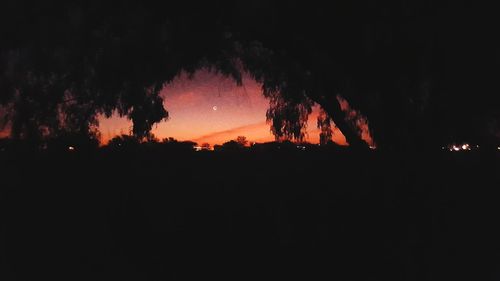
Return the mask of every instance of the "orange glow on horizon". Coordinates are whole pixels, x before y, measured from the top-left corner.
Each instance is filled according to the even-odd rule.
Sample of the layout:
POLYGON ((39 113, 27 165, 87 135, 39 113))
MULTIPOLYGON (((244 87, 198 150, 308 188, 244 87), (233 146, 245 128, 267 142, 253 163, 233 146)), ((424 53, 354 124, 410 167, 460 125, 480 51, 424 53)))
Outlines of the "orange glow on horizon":
MULTIPOLYGON (((172 137, 181 141, 191 140, 199 144, 207 143, 211 145, 220 144, 235 139, 239 136, 244 136, 251 142, 268 142, 276 140, 270 131, 270 125, 266 123, 266 112, 270 103, 262 94, 261 85, 249 77, 244 77, 243 86, 239 87, 229 78, 205 71, 198 71, 191 80, 186 74, 182 74, 163 89, 161 94, 164 98, 164 105, 169 113, 169 119, 154 126, 152 132, 158 139, 172 137)), ((115 116, 109 119, 100 118, 100 130, 102 137, 101 141, 104 145, 113 137, 122 134, 129 134, 133 123, 129 120, 115 116)), ((315 106, 309 118, 305 142, 319 143, 319 131, 316 127, 316 121, 319 114, 319 107, 315 106)), ((342 145, 347 145, 344 137, 339 130, 335 130, 333 140, 342 145)))
MULTIPOLYGON (((235 139, 239 136, 245 136, 249 142, 261 143, 274 141, 275 139, 270 130, 270 125, 266 121, 266 112, 269 106, 269 100, 263 96, 261 84, 247 76, 243 76, 243 85, 238 87, 232 79, 200 69, 193 77, 189 78, 187 74, 183 73, 163 88, 161 94, 164 99, 164 106, 169 113, 169 119, 154 125, 152 132, 156 138, 161 139, 172 137, 180 141, 193 141, 199 144, 207 143, 211 145, 221 144, 235 139)), ((99 131, 101 135, 100 140, 102 145, 107 144, 114 136, 131 134, 132 122, 126 118, 114 115, 110 118, 99 117, 99 131)), ((316 123, 321 109, 316 105, 308 119, 304 142, 319 143, 319 130, 316 123)), ((334 128, 333 141, 341 145, 347 145, 345 138, 341 132, 334 128)), ((362 138, 372 145, 367 123, 358 124, 362 130, 362 138)), ((7 129, 0 131, 0 137, 7 137, 11 131, 7 129)), ((348 108, 348 103, 344 101, 340 103, 343 108, 348 108)))

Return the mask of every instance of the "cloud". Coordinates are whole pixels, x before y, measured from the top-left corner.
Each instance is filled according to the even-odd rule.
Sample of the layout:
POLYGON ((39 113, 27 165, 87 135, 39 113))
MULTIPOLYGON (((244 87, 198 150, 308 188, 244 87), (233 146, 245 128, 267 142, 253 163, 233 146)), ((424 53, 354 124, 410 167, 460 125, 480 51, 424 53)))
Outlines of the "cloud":
POLYGON ((246 125, 230 129, 216 132, 201 136, 193 140, 199 143, 207 142, 211 144, 215 144, 225 142, 234 139, 238 136, 242 135, 246 136, 250 140, 257 140, 255 139, 264 140, 273 140, 274 138, 271 134, 269 129, 269 125, 265 122, 262 122, 246 125))

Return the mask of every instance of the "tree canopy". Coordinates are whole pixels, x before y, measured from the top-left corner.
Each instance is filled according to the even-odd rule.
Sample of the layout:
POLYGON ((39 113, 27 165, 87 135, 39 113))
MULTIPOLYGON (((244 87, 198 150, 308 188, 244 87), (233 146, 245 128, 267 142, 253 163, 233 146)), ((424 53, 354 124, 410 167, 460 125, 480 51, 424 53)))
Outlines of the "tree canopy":
POLYGON ((2 124, 10 126, 12 136, 18 138, 36 138, 73 132, 97 135, 97 114, 110 116, 115 112, 132 120, 134 136, 146 139, 154 124, 169 117, 159 93, 164 84, 170 81, 183 70, 192 73, 203 66, 229 76, 241 84, 241 71, 248 71, 263 87, 264 94, 271 99, 267 116, 276 138, 302 139, 305 125, 314 103, 319 104, 324 112, 320 125, 326 143, 331 134, 327 133, 331 120, 342 132, 351 146, 366 147, 355 121, 342 110, 341 99, 346 99, 352 107, 366 117, 378 147, 430 146, 456 139, 468 139, 480 142, 492 142, 498 139, 500 106, 495 79, 499 73, 499 38, 494 35, 497 18, 489 9, 474 9, 463 1, 336 1, 327 5, 319 2, 269 1, 195 1, 169 2, 127 0, 118 2, 90 1, 5 1, 0 16, 0 99, 2 124))

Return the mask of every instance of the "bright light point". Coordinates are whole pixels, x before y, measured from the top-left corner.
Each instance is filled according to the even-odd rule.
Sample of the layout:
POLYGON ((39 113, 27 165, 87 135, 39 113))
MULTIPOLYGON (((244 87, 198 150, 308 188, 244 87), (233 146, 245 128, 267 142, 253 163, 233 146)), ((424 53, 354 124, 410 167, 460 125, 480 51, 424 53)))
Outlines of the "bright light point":
POLYGON ((460 147, 459 147, 455 145, 453 147, 454 152, 455 151, 460 151, 460 147))
POLYGON ((75 147, 71 146, 69 146, 68 149, 70 151, 74 151, 75 149, 75 147))
POLYGON ((217 106, 213 106, 212 110, 213 108, 213 111, 217 111, 218 109, 218 107, 217 106))
POLYGON ((498 149, 499 150, 500 150, 500 146, 496 148, 498 149))

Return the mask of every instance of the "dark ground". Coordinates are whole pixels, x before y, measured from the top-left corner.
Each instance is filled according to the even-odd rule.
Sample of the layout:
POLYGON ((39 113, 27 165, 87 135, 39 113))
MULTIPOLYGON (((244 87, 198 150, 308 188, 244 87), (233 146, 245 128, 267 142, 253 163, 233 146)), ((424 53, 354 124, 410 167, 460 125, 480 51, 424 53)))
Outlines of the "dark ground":
POLYGON ((323 153, 308 151, 264 153, 251 152, 217 153, 131 153, 114 154, 102 152, 96 153, 49 155, 1 155, 1 185, 0 280, 255 280, 300 278, 306 280, 500 280, 499 186, 500 168, 498 155, 477 152, 392 155, 375 152, 360 154, 344 151, 323 153))

